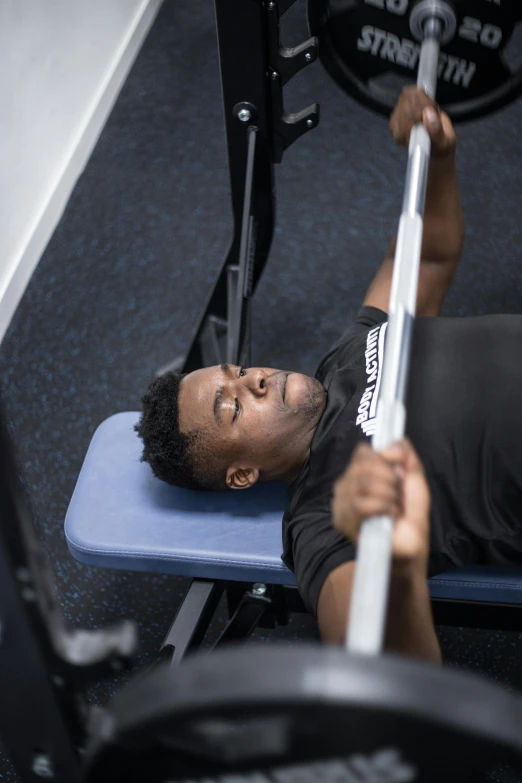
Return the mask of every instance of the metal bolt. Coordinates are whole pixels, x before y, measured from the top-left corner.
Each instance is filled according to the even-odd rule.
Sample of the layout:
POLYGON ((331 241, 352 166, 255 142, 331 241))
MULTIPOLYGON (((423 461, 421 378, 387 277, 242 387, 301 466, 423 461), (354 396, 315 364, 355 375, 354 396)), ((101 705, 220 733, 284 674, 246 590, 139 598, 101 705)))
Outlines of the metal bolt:
POLYGON ((38 754, 34 756, 32 767, 33 774, 43 778, 50 778, 54 777, 54 768, 50 757, 46 754, 38 754))
POLYGON ((264 596, 266 593, 266 589, 267 591, 266 585, 261 583, 257 583, 255 584, 254 584, 252 589, 252 593, 257 596, 264 596))
POLYGON ((243 109, 238 112, 238 119, 242 122, 248 122, 251 118, 251 113, 248 109, 243 109))
POLYGON ((271 1, 268 4, 268 8, 269 10, 273 10, 275 7, 275 2, 271 1))
POLYGON ((311 53, 306 53, 305 56, 305 60, 309 62, 312 60, 312 56, 311 53))
POLYGON ((271 75, 271 79, 273 80, 277 80, 278 77, 278 73, 275 71, 273 71, 271 75))
POLYGON ((314 123, 313 119, 309 118, 306 122, 306 123, 308 127, 312 127, 314 124, 314 123))

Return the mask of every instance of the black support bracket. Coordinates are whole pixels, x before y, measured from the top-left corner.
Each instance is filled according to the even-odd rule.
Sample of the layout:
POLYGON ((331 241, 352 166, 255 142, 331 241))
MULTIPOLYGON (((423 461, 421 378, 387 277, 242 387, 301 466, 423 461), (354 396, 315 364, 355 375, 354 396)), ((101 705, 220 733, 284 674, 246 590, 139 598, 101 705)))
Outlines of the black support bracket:
POLYGON ((277 164, 282 161, 284 151, 290 147, 297 139, 317 126, 319 121, 319 105, 315 103, 296 113, 286 112, 284 108, 283 88, 296 74, 318 59, 318 39, 313 37, 292 48, 280 46, 280 19, 296 0, 270 0, 266 2, 270 69, 269 74, 272 103, 273 135, 273 150, 274 160, 277 164))
POLYGON ((295 0, 283 7, 282 3, 275 0, 270 0, 267 5, 268 40, 269 44, 269 60, 272 71, 276 71, 280 75, 281 85, 284 85, 299 72, 317 60, 318 54, 318 41, 317 37, 312 37, 296 47, 285 47, 280 45, 280 36, 279 21, 282 16, 295 0))

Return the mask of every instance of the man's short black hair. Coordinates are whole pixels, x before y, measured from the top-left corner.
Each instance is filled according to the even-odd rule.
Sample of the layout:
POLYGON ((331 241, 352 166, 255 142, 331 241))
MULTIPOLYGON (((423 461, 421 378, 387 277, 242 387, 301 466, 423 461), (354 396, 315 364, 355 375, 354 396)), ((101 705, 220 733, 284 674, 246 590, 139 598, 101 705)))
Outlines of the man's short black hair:
POLYGON ((179 373, 168 372, 152 380, 142 399, 143 411, 139 421, 135 428, 144 445, 142 460, 148 462, 156 477, 172 485, 192 489, 226 489, 224 469, 216 465, 216 461, 211 449, 199 432, 181 433, 179 422, 179 396, 181 381, 185 376, 179 373))

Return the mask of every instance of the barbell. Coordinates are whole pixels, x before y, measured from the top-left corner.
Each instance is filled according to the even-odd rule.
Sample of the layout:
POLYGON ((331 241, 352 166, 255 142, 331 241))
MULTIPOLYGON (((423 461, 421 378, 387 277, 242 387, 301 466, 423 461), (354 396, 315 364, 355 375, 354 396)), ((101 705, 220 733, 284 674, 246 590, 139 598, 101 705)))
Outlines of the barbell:
MULTIPOLYGON (((177 669, 161 667, 129 684, 99 716, 86 757, 85 783, 159 783, 432 783, 484 781, 493 763, 499 760, 522 766, 522 698, 477 678, 380 653, 385 619, 392 521, 386 517, 365 521, 360 539, 346 651, 313 647, 254 647, 215 652, 183 662, 177 669)), ((342 64, 351 63, 350 87, 361 100, 383 111, 391 106, 369 84, 352 78, 368 56, 384 60, 382 46, 390 56, 409 52, 418 69, 417 84, 433 97, 441 74, 440 45, 455 53, 472 18, 477 39, 490 50, 493 74, 501 76, 500 53, 515 22, 514 6, 504 0, 488 0, 490 16, 477 16, 487 0, 476 0, 474 17, 461 15, 470 1, 422 0, 411 8, 407 0, 319 0, 308 7, 323 10, 321 34, 337 35, 354 27, 344 46, 342 64), (383 14, 397 16, 397 27, 387 28, 383 14), (420 48, 405 38, 405 24, 420 48)), ((416 295, 431 140, 421 124, 411 134, 403 209, 400 221, 389 311, 389 323, 374 445, 379 450, 403 435, 405 420, 404 400, 416 295)), ((510 94, 506 86, 502 98, 483 88, 492 84, 478 56, 468 86, 447 83, 445 95, 460 118, 490 111, 510 94), (471 90, 464 101, 461 90, 471 90)), ((330 62, 342 62, 336 49, 330 62)), ((479 44, 464 37, 467 46, 479 44)), ((383 71, 378 61, 373 73, 383 71)))

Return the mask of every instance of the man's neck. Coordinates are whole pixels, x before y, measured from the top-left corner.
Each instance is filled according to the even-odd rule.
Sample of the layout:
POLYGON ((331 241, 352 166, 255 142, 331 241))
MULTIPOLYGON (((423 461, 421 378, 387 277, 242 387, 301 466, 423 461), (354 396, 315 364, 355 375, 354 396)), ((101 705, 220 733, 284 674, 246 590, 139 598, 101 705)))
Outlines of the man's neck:
POLYGON ((290 485, 295 482, 304 466, 310 457, 310 448, 309 448, 304 458, 294 465, 293 467, 281 481, 290 485))
POLYGON ((282 479, 282 481, 291 485, 298 477, 303 467, 308 461, 310 457, 311 444, 316 431, 326 407, 327 396, 325 394, 318 418, 311 429, 307 434, 307 438, 304 447, 304 454, 298 459, 295 462, 282 479))

